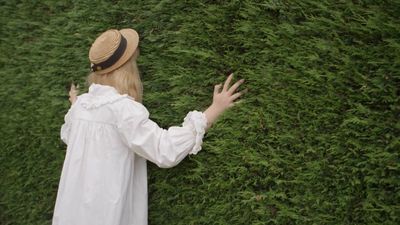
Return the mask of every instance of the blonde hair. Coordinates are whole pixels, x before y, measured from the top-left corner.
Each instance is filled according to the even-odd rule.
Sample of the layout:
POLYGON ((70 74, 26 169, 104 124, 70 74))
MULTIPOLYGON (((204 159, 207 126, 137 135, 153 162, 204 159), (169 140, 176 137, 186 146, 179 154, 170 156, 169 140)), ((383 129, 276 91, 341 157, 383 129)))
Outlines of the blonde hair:
POLYGON ((139 50, 136 50, 133 56, 125 63, 117 69, 106 74, 99 75, 93 72, 89 74, 88 79, 87 77, 87 82, 89 86, 93 83, 111 86, 115 88, 121 94, 127 94, 132 97, 138 102, 142 102, 143 90, 142 82, 141 81, 139 71, 136 60, 139 54, 139 50))

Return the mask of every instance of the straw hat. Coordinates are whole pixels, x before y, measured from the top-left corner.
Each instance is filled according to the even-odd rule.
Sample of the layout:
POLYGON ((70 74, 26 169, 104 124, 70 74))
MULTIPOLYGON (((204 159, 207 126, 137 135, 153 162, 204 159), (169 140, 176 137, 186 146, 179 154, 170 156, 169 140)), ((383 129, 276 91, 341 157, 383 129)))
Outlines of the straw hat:
POLYGON ((94 42, 91 47, 89 51, 89 59, 91 63, 91 70, 97 74, 104 74, 112 71, 118 68, 128 61, 138 47, 139 39, 139 35, 135 30, 131 29, 124 29, 120 30, 112 29, 106 31, 99 36, 94 42))

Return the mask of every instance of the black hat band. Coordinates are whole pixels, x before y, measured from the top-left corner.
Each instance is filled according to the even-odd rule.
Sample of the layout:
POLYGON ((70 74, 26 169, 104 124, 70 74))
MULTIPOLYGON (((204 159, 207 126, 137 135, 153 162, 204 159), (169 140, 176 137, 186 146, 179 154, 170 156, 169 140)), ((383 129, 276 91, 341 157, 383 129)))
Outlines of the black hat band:
POLYGON ((126 49, 127 45, 127 41, 121 34, 121 38, 120 43, 118 47, 112 55, 106 60, 100 63, 91 65, 91 69, 93 72, 103 70, 108 68, 115 64, 122 56, 126 49))

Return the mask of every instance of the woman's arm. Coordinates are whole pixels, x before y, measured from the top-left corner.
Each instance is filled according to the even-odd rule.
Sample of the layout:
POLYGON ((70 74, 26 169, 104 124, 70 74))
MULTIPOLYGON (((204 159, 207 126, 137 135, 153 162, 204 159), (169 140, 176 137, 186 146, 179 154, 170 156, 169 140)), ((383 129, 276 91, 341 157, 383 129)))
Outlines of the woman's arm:
POLYGON ((201 149, 202 139, 206 130, 217 118, 224 111, 235 104, 235 100, 243 93, 239 92, 235 93, 236 89, 243 83, 243 79, 237 82, 229 88, 229 84, 234 76, 230 75, 224 85, 222 91, 220 91, 222 85, 215 86, 214 93, 213 102, 209 108, 203 113, 195 111, 189 112, 185 118, 181 127, 173 126, 167 129, 160 128, 157 123, 149 119, 149 112, 142 104, 129 99, 124 102, 121 102, 120 107, 115 107, 117 117, 119 121, 117 127, 125 144, 137 154, 144 158, 153 162, 160 167, 166 168, 175 166, 188 154, 195 154, 201 149))
POLYGON ((205 133, 206 123, 206 118, 204 113, 196 111, 189 112, 185 118, 182 126, 172 126, 167 129, 160 128, 157 123, 150 119, 148 110, 140 103, 128 98, 119 102, 114 109, 118 119, 117 128, 121 136, 123 142, 138 155, 150 161, 163 168, 169 168, 175 166, 185 158, 189 154, 197 154, 201 149, 202 140, 205 133))

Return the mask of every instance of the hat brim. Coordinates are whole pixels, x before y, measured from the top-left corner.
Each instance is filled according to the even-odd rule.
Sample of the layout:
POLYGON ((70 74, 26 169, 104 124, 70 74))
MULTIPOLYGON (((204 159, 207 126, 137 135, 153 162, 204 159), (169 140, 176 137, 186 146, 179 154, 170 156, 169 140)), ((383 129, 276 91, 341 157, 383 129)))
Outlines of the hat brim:
POLYGON ((115 64, 110 67, 103 70, 97 71, 94 73, 99 74, 103 74, 108 73, 116 69, 117 69, 127 62, 133 55, 137 48, 139 43, 139 36, 138 34, 135 30, 127 28, 129 29, 123 29, 119 30, 119 31, 127 41, 127 45, 126 49, 124 53, 121 57, 115 64))

